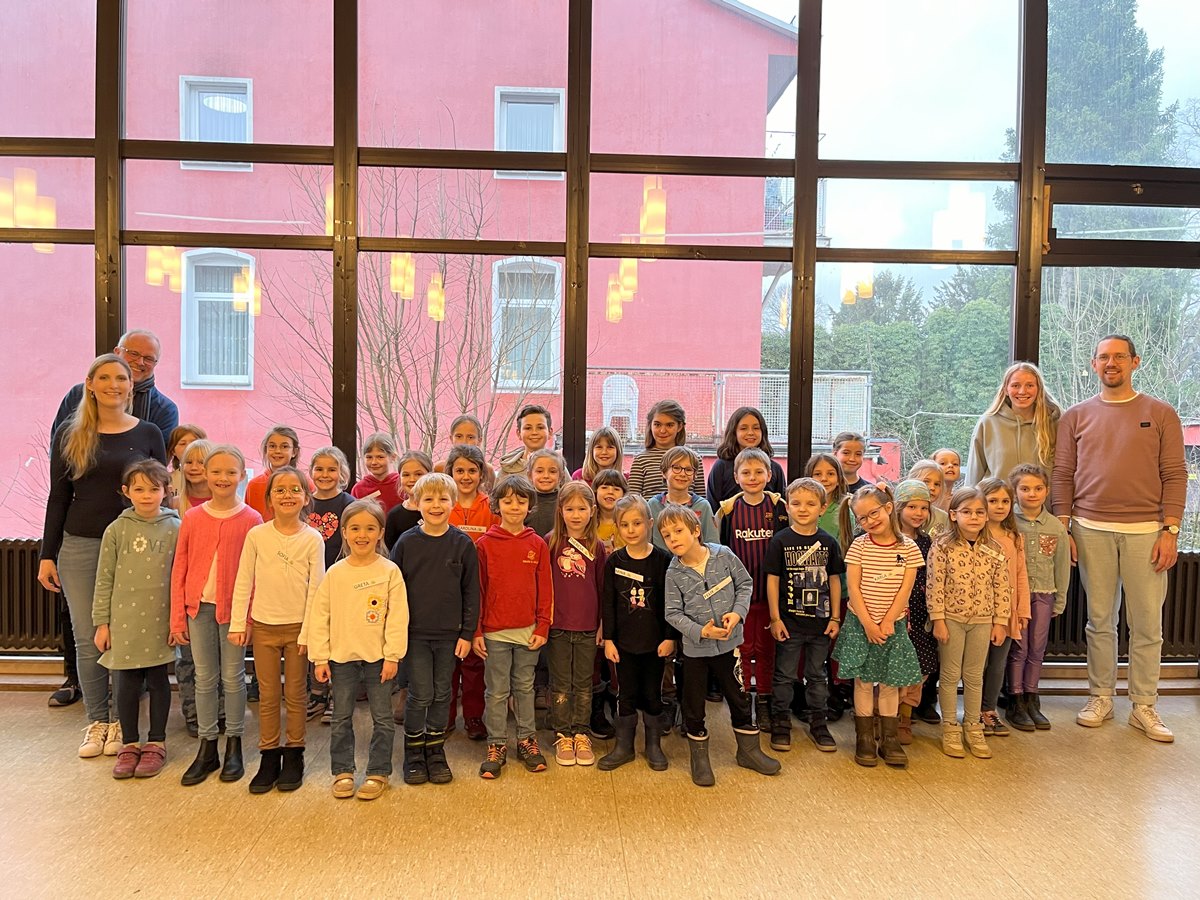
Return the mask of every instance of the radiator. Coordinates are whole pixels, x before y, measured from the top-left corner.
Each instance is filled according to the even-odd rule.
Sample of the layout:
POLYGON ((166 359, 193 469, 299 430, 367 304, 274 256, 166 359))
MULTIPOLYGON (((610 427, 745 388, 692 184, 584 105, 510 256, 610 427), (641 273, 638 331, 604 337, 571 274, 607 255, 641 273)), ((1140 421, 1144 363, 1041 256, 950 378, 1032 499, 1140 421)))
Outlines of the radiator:
POLYGON ((44 589, 37 581, 39 550, 39 542, 31 540, 0 540, 0 652, 59 652, 61 629, 58 595, 44 589))

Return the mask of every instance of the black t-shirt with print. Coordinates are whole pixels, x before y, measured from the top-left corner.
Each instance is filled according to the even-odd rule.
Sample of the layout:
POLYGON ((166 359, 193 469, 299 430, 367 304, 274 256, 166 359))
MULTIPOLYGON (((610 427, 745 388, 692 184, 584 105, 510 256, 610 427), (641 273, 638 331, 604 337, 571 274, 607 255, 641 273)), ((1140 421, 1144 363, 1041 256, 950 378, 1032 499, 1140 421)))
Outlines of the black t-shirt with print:
POLYGON ((766 574, 779 576, 779 601, 780 615, 789 631, 795 628, 808 633, 818 633, 824 631, 831 617, 830 579, 845 572, 845 566, 837 540, 820 528, 813 535, 802 535, 789 527, 774 534, 767 549, 765 568, 766 574))

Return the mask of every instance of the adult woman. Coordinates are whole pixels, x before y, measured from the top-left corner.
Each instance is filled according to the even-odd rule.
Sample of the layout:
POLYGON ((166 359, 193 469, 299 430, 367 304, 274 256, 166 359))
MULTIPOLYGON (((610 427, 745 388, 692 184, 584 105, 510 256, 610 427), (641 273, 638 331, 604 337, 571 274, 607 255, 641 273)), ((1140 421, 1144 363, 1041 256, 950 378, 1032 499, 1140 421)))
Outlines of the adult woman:
MULTIPOLYGON (((707 500, 715 513, 721 502, 738 493, 739 488, 735 479, 734 460, 741 451, 748 448, 759 448, 772 458, 773 451, 769 442, 766 422, 761 412, 754 407, 744 406, 735 410, 729 419, 717 452, 717 459, 711 468, 707 482, 707 500)), ((782 468, 772 459, 767 490, 782 494, 786 485, 782 468)))
POLYGON ((1026 362, 1018 362, 1007 368, 992 405, 979 419, 973 433, 964 485, 974 485, 986 477, 1007 478, 1013 467, 1025 463, 1039 465, 1049 473, 1053 466, 1057 425, 1061 412, 1060 407, 1046 391, 1043 376, 1036 365, 1026 362))
POLYGON ((121 741, 119 724, 110 722, 108 672, 99 662, 100 652, 93 642, 92 603, 100 545, 105 529, 124 509, 121 488, 123 470, 129 463, 151 457, 165 464, 165 450, 161 429, 130 414, 133 386, 130 366, 116 354, 105 354, 96 358, 89 368, 82 397, 72 416, 54 433, 51 443, 51 486, 46 512, 38 580, 48 590, 65 593, 74 629, 78 671, 89 722, 79 756, 98 756, 109 744, 114 754, 121 741))

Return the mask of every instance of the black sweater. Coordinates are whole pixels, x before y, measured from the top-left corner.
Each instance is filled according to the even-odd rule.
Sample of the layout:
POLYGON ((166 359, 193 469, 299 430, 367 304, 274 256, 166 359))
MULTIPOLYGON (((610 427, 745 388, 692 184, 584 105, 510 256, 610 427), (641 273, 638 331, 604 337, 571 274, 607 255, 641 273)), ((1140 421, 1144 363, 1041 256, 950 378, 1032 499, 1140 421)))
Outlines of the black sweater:
POLYGON ((410 528, 399 537, 391 553, 391 560, 399 567, 404 578, 409 610, 409 637, 424 640, 470 640, 474 637, 479 613, 479 563, 474 541, 452 525, 445 534, 436 537, 428 535, 419 527, 410 528))
POLYGON ((635 653, 653 653, 663 640, 679 641, 679 634, 665 621, 665 575, 672 559, 671 553, 654 546, 650 555, 643 559, 633 559, 624 547, 611 554, 606 562, 602 595, 603 638, 614 641, 620 651, 635 653))
POLYGON ((407 509, 402 503, 388 511, 385 520, 384 541, 389 553, 392 551, 400 536, 420 523, 421 517, 419 511, 407 509))

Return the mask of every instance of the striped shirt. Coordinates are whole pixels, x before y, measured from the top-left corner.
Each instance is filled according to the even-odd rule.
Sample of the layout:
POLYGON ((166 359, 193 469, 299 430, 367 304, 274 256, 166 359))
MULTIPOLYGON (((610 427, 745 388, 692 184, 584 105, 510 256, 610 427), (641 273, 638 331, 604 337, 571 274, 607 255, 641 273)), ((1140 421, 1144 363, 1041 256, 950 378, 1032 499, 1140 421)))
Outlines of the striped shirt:
POLYGON ((854 540, 847 552, 845 560, 847 566, 856 565, 861 567, 860 591, 867 611, 874 623, 879 624, 896 600, 908 569, 917 569, 924 566, 925 562, 916 543, 903 535, 898 536, 898 540, 890 544, 878 544, 865 533, 854 540))
POLYGON ((723 541, 734 553, 746 568, 753 581, 752 604, 766 604, 766 578, 765 561, 769 544, 776 530, 787 525, 786 511, 781 522, 774 503, 768 495, 758 505, 749 505, 740 495, 734 501, 727 517, 723 517, 721 530, 723 541))
MULTIPOLYGON (((666 490, 665 476, 662 471, 662 459, 667 451, 659 448, 650 448, 637 455, 633 460, 627 481, 630 493, 639 493, 647 499, 666 490)), ((701 496, 705 496, 705 474, 702 465, 693 475, 691 490, 701 496)))

